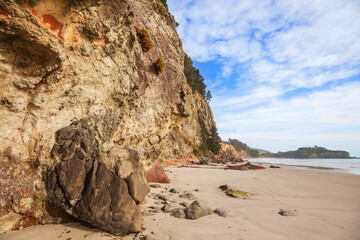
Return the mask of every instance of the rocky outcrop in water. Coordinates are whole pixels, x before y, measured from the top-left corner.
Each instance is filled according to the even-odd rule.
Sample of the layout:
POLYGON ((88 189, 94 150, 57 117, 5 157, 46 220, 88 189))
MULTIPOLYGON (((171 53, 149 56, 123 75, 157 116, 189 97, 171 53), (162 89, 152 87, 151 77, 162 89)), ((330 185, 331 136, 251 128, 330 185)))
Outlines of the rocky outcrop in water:
POLYGON ((112 232, 121 234, 139 229, 138 205, 146 189, 142 178, 143 170, 141 164, 150 165, 157 159, 172 161, 192 153, 191 143, 200 144, 202 127, 208 133, 214 122, 209 104, 188 86, 183 71, 184 55, 181 42, 175 28, 176 22, 159 0, 65 0, 39 0, 23 1, 5 0, 0 3, 0 133, 0 232, 37 224, 56 223, 75 217, 112 232), (147 33, 152 47, 144 48, 137 29, 147 33), (135 220, 128 221, 130 214, 124 213, 122 204, 130 208, 135 220), (105 195, 104 204, 97 201, 95 192, 105 195), (163 62, 161 71, 155 69, 160 58, 163 62), (121 196, 117 201, 112 198, 113 194, 121 196), (87 216, 84 212, 85 208, 92 209, 87 216), (115 188, 104 189, 109 184, 115 188), (111 216, 112 209, 116 214, 111 216))

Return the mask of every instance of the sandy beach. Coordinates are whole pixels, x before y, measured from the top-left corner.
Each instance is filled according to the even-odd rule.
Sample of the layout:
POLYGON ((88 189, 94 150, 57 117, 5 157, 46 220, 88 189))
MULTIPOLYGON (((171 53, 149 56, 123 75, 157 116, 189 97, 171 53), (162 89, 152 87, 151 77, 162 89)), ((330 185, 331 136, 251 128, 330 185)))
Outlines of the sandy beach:
MULTIPOLYGON (((149 235, 158 240, 177 239, 204 239, 284 240, 317 240, 321 239, 332 240, 358 240, 360 236, 360 176, 354 175, 321 171, 296 169, 285 167, 278 169, 270 169, 249 171, 224 170, 219 168, 199 167, 167 167, 166 171, 172 182, 168 184, 161 184, 161 188, 152 188, 143 207, 145 214, 143 218, 143 235, 149 235), (197 199, 205 201, 212 209, 223 208, 229 215, 224 217, 214 214, 194 220, 176 218, 165 212, 150 213, 149 210, 159 211, 163 204, 156 198, 157 194, 171 196, 171 208, 177 208, 181 202, 193 202, 178 197, 180 193, 169 193, 170 188, 180 188, 182 193, 187 192, 193 193, 197 199), (226 195, 218 187, 224 184, 228 184, 235 188, 253 194, 248 199, 233 198, 226 195), (282 216, 278 213, 281 209, 290 210, 295 216, 282 216)), ((90 229, 78 223, 70 223, 57 225, 37 226, 24 229, 20 231, 7 233, 0 236, 0 240, 41 240, 56 239, 65 240, 88 239, 135 239, 135 235, 121 238, 110 235, 97 229, 90 229)))

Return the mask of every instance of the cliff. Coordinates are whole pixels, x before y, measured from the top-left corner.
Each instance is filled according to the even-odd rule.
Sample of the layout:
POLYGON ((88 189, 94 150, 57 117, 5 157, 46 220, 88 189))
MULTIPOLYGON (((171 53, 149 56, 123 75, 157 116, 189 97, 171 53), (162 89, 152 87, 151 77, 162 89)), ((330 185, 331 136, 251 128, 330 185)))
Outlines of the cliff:
POLYGON ((226 142, 222 142, 221 145, 221 150, 223 153, 227 153, 235 157, 236 158, 251 158, 251 157, 245 150, 241 149, 238 152, 234 147, 234 146, 226 142))
POLYGON ((25 1, 5 0, 0 2, 0 120, 0 189, 0 232, 33 225, 60 222, 71 217, 75 217, 116 234, 139 231, 141 227, 140 205, 148 190, 142 165, 149 165, 156 159, 172 161, 192 156, 192 144, 201 144, 201 128, 209 134, 214 123, 211 110, 207 102, 187 85, 184 73, 184 54, 174 19, 159 0, 105 0, 101 1, 89 0, 33 0, 25 1), (105 189, 108 184, 115 184, 116 189, 105 189), (98 200, 101 195, 105 200, 98 200))

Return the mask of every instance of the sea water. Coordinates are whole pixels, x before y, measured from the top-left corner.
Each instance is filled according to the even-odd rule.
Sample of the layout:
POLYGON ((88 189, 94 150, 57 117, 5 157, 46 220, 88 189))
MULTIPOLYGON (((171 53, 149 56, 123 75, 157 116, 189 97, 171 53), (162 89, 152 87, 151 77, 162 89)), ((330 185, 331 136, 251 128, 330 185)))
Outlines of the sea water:
POLYGON ((254 162, 264 163, 277 164, 288 165, 303 168, 315 169, 322 170, 338 172, 353 174, 360 175, 360 159, 304 159, 282 158, 255 158, 253 159, 245 159, 254 162))

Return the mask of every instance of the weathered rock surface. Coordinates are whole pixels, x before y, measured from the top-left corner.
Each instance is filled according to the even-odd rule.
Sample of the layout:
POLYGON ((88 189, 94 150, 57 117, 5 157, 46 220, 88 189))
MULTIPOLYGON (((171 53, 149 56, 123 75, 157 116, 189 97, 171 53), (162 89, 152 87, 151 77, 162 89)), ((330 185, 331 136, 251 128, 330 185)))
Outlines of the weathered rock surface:
POLYGON ((204 216, 213 214, 212 213, 212 209, 204 202, 195 200, 188 208, 185 209, 186 218, 191 219, 197 219, 204 216))
POLYGON ((21 216, 18 221, 5 229, 14 229, 34 224, 58 223, 70 218, 69 214, 97 226, 111 224, 106 229, 115 233, 124 233, 118 227, 128 228, 128 231, 137 231, 139 225, 137 209, 145 190, 140 162, 148 166, 156 160, 175 160, 192 153, 192 148, 184 140, 189 138, 199 144, 201 140, 201 128, 208 132, 214 123, 211 110, 207 102, 187 85, 183 70, 184 55, 181 42, 175 28, 176 22, 159 0, 140 0, 136 1, 122 0, 55 1, 51 0, 23 1, 3 0, 0 4, 0 178, 0 224, 4 216, 21 216), (145 53, 138 40, 135 27, 149 31, 153 47, 145 53), (153 65, 157 58, 162 58, 166 66, 160 76, 156 74, 153 65), (120 214, 123 203, 130 208, 135 220, 129 224, 130 212, 120 214), (112 194, 121 196, 119 200, 113 201, 112 194), (104 195, 104 203, 99 202, 99 195, 104 195), (120 218, 124 220, 124 225, 119 225, 120 218), (111 216, 108 207, 116 213, 111 216), (85 208, 90 208, 87 214, 83 213, 85 208), (107 184, 113 187, 105 189, 107 184))
POLYGON ((228 185, 222 185, 218 187, 227 195, 231 197, 238 198, 246 198, 251 196, 251 194, 247 192, 235 189, 228 185))
MULTIPOLYGON (((239 158, 251 158, 251 156, 243 150, 239 151, 238 151, 230 144, 226 142, 222 142, 221 145, 221 149, 220 154, 223 155, 223 159, 225 156, 226 155, 230 155, 228 156, 236 159, 239 158)), ((230 159, 229 159, 230 161, 232 160, 230 159)))
POLYGON ((159 160, 156 160, 154 164, 151 168, 146 171, 146 177, 148 182, 151 183, 151 182, 156 183, 169 183, 171 182, 167 175, 166 174, 164 168, 160 166, 159 160))
POLYGON ((48 192, 55 202, 63 208, 68 214, 114 234, 123 235, 127 233, 141 231, 141 210, 138 204, 143 201, 149 191, 140 159, 136 151, 117 147, 113 147, 104 152, 102 148, 109 147, 104 145, 110 140, 116 129, 115 116, 106 114, 90 117, 74 122, 70 126, 63 128, 56 132, 56 141, 52 153, 56 163, 47 171, 45 180, 48 192))
POLYGON ((186 215, 183 209, 178 209, 176 210, 171 214, 175 217, 179 218, 183 218, 182 219, 186 218, 186 215))

